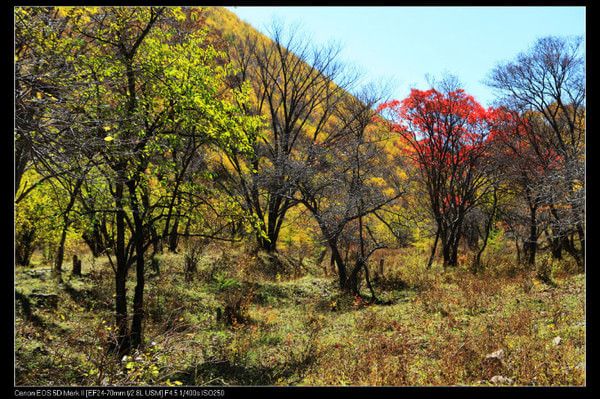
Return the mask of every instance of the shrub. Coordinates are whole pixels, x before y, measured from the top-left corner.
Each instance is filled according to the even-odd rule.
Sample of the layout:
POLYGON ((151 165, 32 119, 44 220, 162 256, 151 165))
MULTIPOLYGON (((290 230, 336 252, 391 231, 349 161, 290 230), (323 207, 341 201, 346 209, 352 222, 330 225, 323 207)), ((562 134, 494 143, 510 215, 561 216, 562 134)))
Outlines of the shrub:
POLYGON ((224 307, 217 309, 217 321, 221 321, 230 326, 234 326, 240 323, 244 323, 248 318, 247 313, 248 307, 252 301, 254 290, 254 286, 248 282, 240 283, 237 279, 221 274, 215 277, 215 283, 217 295, 224 307))

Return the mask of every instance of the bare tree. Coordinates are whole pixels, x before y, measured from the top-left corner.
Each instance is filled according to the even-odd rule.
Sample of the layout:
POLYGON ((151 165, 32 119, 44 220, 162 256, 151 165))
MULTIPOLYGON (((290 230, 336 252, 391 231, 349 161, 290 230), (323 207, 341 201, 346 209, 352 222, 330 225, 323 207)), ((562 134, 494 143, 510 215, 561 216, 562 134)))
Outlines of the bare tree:
POLYGON ((522 53, 513 61, 500 64, 493 70, 488 80, 488 84, 497 90, 502 105, 530 120, 526 127, 526 137, 528 142, 537 152, 540 163, 547 162, 544 158, 550 151, 558 165, 545 178, 545 183, 540 189, 539 202, 548 206, 553 219, 550 238, 553 243, 555 256, 558 256, 561 247, 568 251, 576 260, 579 265, 583 268, 585 252, 584 202, 585 198, 584 176, 585 104, 585 82, 584 59, 581 53, 582 38, 546 37, 538 40, 527 52, 522 53), (576 234, 578 245, 573 241, 576 234))
POLYGON ((242 208, 254 218, 258 246, 267 251, 275 251, 282 224, 289 209, 298 204, 294 196, 294 165, 303 159, 308 148, 324 140, 326 126, 332 118, 333 111, 353 82, 354 77, 337 61, 339 50, 336 46, 315 47, 295 29, 286 30, 280 24, 273 24, 271 31, 272 42, 258 35, 249 36, 235 44, 232 55, 240 71, 234 84, 251 83, 255 96, 254 106, 246 108, 247 113, 258 115, 267 115, 268 127, 265 132, 248 131, 247 136, 254 150, 250 158, 238 152, 227 153, 218 174, 226 177, 223 187, 232 197, 238 197, 242 208))
POLYGON ((388 133, 375 125, 373 119, 376 114, 375 107, 381 96, 371 87, 367 87, 354 97, 348 96, 336 109, 336 122, 330 126, 330 133, 323 141, 312 144, 303 163, 298 163, 294 174, 298 192, 298 199, 314 216, 321 230, 325 242, 331 250, 332 261, 337 267, 340 289, 359 295, 359 276, 363 271, 374 301, 375 294, 370 283, 367 263, 370 256, 377 250, 384 247, 384 242, 373 233, 373 222, 380 222, 375 213, 398 199, 403 193, 403 184, 395 170, 401 159, 388 159, 382 146, 390 137, 388 133))

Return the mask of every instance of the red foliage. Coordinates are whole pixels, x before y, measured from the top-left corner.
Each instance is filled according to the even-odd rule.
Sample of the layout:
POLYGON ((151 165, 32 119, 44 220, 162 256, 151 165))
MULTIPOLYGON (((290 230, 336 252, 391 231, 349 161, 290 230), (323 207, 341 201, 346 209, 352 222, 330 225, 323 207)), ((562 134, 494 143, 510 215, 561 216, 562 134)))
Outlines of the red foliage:
POLYGON ((505 164, 524 172, 540 176, 552 170, 560 168, 563 160, 561 156, 548 141, 548 135, 544 133, 543 122, 533 114, 522 114, 502 108, 492 110, 492 130, 489 138, 496 153, 496 157, 505 159, 505 164))
POLYGON ((379 105, 378 111, 390 125, 390 129, 398 134, 406 150, 405 154, 411 158, 420 169, 428 185, 433 207, 443 215, 459 208, 467 207, 473 203, 477 176, 481 176, 481 166, 493 160, 494 167, 519 176, 524 175, 530 178, 541 178, 549 171, 560 167, 562 159, 548 140, 552 137, 545 130, 543 119, 534 113, 522 114, 503 108, 484 108, 461 89, 445 93, 432 89, 424 91, 413 89, 408 97, 401 101, 395 100, 379 105))
POLYGON ((471 162, 481 155, 489 135, 492 124, 491 119, 496 116, 495 110, 486 110, 469 95, 460 89, 445 94, 433 89, 425 91, 413 89, 408 97, 402 101, 395 100, 379 105, 378 112, 384 112, 392 119, 391 129, 399 134, 411 150, 415 161, 422 167, 430 166, 445 167, 471 162))
POLYGON ((489 155, 488 147, 491 137, 495 136, 494 127, 503 125, 497 120, 505 115, 494 109, 487 110, 461 89, 445 93, 432 89, 425 91, 413 89, 408 97, 402 101, 394 100, 380 105, 378 111, 390 121, 390 129, 398 134, 409 151, 409 155, 419 167, 429 183, 434 207, 445 213, 450 209, 469 206, 473 202, 474 194, 475 176, 482 161, 489 155))

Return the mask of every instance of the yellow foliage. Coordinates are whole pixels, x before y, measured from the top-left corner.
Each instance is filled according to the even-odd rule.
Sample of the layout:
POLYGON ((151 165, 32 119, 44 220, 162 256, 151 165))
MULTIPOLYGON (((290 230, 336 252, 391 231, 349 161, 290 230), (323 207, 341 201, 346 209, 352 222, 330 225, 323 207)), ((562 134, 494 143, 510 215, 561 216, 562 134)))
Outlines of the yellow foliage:
POLYGON ((383 178, 379 177, 371 177, 366 181, 367 185, 371 185, 381 187, 383 187, 387 185, 387 183, 383 178))

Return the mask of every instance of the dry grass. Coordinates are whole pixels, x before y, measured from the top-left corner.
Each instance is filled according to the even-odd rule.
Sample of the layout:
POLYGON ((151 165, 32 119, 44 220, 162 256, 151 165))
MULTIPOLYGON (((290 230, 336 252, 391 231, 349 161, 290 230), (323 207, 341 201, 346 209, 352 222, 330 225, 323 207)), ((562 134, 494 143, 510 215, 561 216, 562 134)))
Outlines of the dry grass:
POLYGON ((17 289, 27 295, 35 292, 56 293, 60 301, 56 309, 32 305, 34 318, 17 317, 17 383, 36 385, 186 384, 347 385, 485 385, 497 383, 513 385, 584 385, 585 377, 584 275, 568 273, 569 267, 554 261, 551 272, 554 285, 541 283, 534 272, 526 272, 512 265, 509 258, 499 256, 481 275, 474 275, 463 268, 444 271, 438 264, 428 271, 424 265, 426 254, 408 250, 385 253, 386 271, 375 287, 380 296, 388 298, 391 305, 371 305, 339 295, 334 277, 275 275, 258 270, 266 261, 242 248, 208 249, 199 260, 195 279, 186 281, 180 255, 165 255, 160 258, 161 275, 149 276, 146 294, 146 346, 124 362, 105 351, 114 338, 112 307, 112 273, 100 258, 94 267, 84 261, 84 278, 66 280, 66 288, 44 278, 43 265, 37 267, 38 274, 17 270, 17 289), (236 299, 243 299, 238 310, 240 317, 228 324, 218 319, 218 310, 237 304, 236 299))

